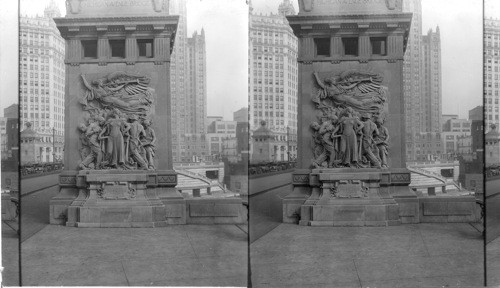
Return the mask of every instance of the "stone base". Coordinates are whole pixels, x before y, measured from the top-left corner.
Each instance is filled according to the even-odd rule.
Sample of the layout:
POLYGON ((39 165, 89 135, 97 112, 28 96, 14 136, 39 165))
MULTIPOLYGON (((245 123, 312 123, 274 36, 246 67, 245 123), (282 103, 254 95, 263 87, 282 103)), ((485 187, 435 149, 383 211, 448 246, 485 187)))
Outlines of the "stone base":
POLYGON ((384 186, 384 174, 388 174, 387 171, 382 172, 377 169, 362 169, 351 171, 346 171, 346 169, 319 169, 313 170, 310 176, 311 194, 309 198, 301 205, 299 225, 308 226, 384 226, 397 225, 401 223, 398 204, 387 192, 387 185, 384 186))
POLYGON ((300 225, 311 226, 388 226, 400 224, 398 204, 394 200, 358 199, 338 199, 332 198, 328 195, 323 195, 319 202, 324 204, 308 205, 301 206, 301 218, 300 225))
POLYGON ((187 206, 187 224, 242 224, 246 223, 247 217, 247 213, 246 208, 243 204, 241 198, 224 198, 220 199, 190 199, 186 200, 187 206))
POLYGON ((159 227, 171 224, 186 224, 186 203, 182 196, 175 190, 176 178, 175 171, 130 171, 108 170, 100 171, 89 170, 85 171, 64 171, 60 177, 60 183, 61 189, 59 194, 50 201, 50 223, 75 227, 159 227))

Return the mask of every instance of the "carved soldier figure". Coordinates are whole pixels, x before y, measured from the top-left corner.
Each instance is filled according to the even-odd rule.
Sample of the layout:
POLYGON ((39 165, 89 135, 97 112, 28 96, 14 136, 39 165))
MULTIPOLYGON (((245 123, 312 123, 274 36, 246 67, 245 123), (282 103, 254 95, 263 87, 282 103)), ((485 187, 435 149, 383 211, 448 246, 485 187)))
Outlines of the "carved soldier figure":
POLYGON ((378 151, 378 158, 380 159, 381 165, 384 169, 388 167, 387 163, 388 149, 389 134, 388 130, 384 125, 383 127, 384 121, 385 120, 381 117, 377 117, 376 122, 376 124, 378 128, 379 133, 375 138, 375 143, 378 151))
POLYGON ((155 144, 156 142, 156 137, 154 129, 151 126, 151 120, 147 119, 145 119, 142 124, 144 128, 144 135, 141 140, 143 148, 144 148, 145 152, 145 159, 148 163, 148 169, 152 169, 151 170, 155 169, 154 163, 154 159, 156 148, 155 144))
POLYGON ((142 146, 142 144, 140 140, 141 136, 145 135, 145 131, 143 126, 139 123, 137 115, 130 115, 129 118, 130 123, 129 124, 130 129, 129 130, 129 148, 130 156, 133 160, 137 162, 142 169, 148 169, 148 164, 143 158, 140 153, 142 146))
POLYGON ((357 133, 362 129, 364 125, 358 118, 354 116, 354 111, 351 107, 347 107, 342 113, 342 115, 339 121, 342 131, 341 146, 340 151, 342 152, 343 156, 342 162, 344 166, 350 167, 354 167, 359 168, 358 157, 358 153, 357 133))
POLYGON ((365 156, 372 166, 377 168, 381 168, 380 163, 378 159, 373 152, 374 140, 374 136, 378 135, 379 133, 377 126, 371 119, 371 114, 365 113, 361 116, 363 121, 364 125, 362 129, 363 134, 362 135, 361 146, 362 156, 365 156))
POLYGON ((319 130, 319 134, 322 135, 322 142, 326 152, 328 152, 328 166, 329 168, 337 166, 335 162, 338 152, 338 146, 335 140, 336 137, 339 137, 339 135, 335 135, 339 130, 339 126, 334 124, 338 119, 334 114, 329 117, 323 117, 323 121, 321 125, 319 130))
MULTIPOLYGON (((87 141, 87 145, 90 147, 90 152, 80 164, 79 167, 84 170, 91 169, 99 169, 101 165, 102 159, 102 153, 101 146, 99 142, 99 135, 101 131, 101 125, 104 119, 100 116, 96 116, 91 118, 88 126, 86 126, 85 133, 85 137, 87 141)), ((84 125, 82 122, 79 128, 82 129, 84 125)))
POLYGON ((106 122, 104 127, 101 132, 99 136, 99 140, 106 139, 108 140, 108 144, 106 150, 109 155, 110 155, 109 164, 112 168, 118 168, 124 165, 126 159, 125 155, 124 138, 124 134, 130 129, 130 125, 123 120, 120 116, 119 111, 115 110, 111 113, 110 118, 106 122), (104 136, 107 131, 107 136, 104 136))

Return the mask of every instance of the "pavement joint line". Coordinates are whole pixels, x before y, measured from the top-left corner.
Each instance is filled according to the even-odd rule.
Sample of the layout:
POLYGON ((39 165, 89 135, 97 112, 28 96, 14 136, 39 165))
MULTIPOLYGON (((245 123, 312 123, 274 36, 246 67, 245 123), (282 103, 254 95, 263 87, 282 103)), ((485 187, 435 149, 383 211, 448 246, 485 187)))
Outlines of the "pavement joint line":
POLYGON ((120 265, 121 263, 122 270, 124 274, 125 278, 127 282, 127 286, 131 286, 128 278, 123 264, 123 260, 120 260, 120 265))
POLYGON ((357 278, 358 278, 358 280, 360 287, 361 288, 363 287, 362 284, 361 278, 360 278, 358 269, 356 263, 355 259, 352 259, 355 269, 357 278))
POLYGON ((194 252, 196 258, 199 259, 198 253, 197 255, 195 248, 194 250, 193 244, 190 237, 189 236, 188 231, 187 233, 186 229, 184 229, 186 234, 186 236, 193 251, 193 254, 194 252))
POLYGON ((427 253, 426 257, 431 257, 431 255, 429 251, 429 249, 424 238, 422 234, 422 230, 421 229, 417 229, 425 249, 426 255, 427 253))

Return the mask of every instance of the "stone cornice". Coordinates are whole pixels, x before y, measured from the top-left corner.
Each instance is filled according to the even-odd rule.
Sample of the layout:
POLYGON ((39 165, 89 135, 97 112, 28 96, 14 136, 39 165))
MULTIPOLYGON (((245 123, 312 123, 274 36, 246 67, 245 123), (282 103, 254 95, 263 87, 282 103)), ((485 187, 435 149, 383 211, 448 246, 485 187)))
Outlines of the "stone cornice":
POLYGON ((117 17, 107 17, 85 18, 55 18, 54 20, 63 37, 65 37, 68 33, 77 34, 81 32, 86 33, 127 32, 138 32, 142 31, 157 32, 169 32, 174 34, 178 26, 179 16, 175 15, 170 16, 157 16, 117 17))
POLYGON ((289 24, 296 33, 299 31, 327 30, 338 29, 378 29, 387 27, 388 28, 402 28, 406 30, 409 29, 412 18, 412 13, 402 13, 400 14, 383 14, 361 15, 326 15, 288 16, 287 17, 289 24))

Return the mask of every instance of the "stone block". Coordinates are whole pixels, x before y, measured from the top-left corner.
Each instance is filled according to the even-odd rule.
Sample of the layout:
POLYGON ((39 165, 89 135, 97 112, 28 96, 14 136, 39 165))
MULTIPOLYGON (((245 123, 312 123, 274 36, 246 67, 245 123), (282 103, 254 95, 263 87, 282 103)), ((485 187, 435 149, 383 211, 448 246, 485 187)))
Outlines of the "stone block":
POLYGON ((212 203, 191 203, 188 205, 189 215, 191 217, 209 217, 214 216, 214 204, 212 203))
POLYGON ((185 217, 185 204, 171 204, 167 202, 166 204, 165 202, 165 216, 168 218, 180 218, 185 217))
POLYGON ((59 205, 51 203, 50 208, 50 224, 63 225, 65 224, 68 216, 68 205, 64 204, 59 204, 59 205))
POLYGON ((100 211, 101 216, 100 221, 102 223, 128 223, 132 222, 132 210, 129 206, 124 208, 110 208, 104 209, 100 211))
POLYGON ((156 227, 154 223, 155 222, 130 222, 131 226, 129 227, 138 228, 152 228, 156 227))
POLYGON ((297 223, 299 219, 298 218, 300 214, 301 205, 305 200, 296 201, 286 200, 288 201, 283 200, 283 222, 286 223, 297 223))
POLYGON ((369 222, 374 221, 385 221, 387 218, 387 206, 383 205, 368 205, 366 206, 365 207, 365 216, 364 214, 365 221, 369 222))
POLYGON ((231 204, 219 204, 215 203, 214 206, 214 216, 219 217, 238 217, 240 211, 242 207, 242 203, 238 204, 237 203, 231 204))
POLYGON ((149 222, 152 226, 153 220, 153 211, 152 207, 144 206, 138 206, 136 207, 132 207, 132 217, 131 219, 132 223, 149 222))
MULTIPOLYGON (((100 223, 101 219, 101 213, 100 209, 96 208, 82 207, 80 207, 79 212, 79 219, 78 223, 100 223)), ((82 227, 79 224, 78 227, 82 227)))
POLYGON ((335 205, 333 208, 333 220, 338 221, 364 221, 365 219, 365 207, 362 205, 348 205, 350 206, 335 205))
POLYGON ((448 205, 448 214, 451 215, 472 215, 476 204, 473 202, 449 202, 448 205))
POLYGON ((398 204, 390 204, 392 205, 387 205, 387 218, 388 220, 392 220, 399 221, 399 217, 400 213, 399 206, 398 204))
POLYGON ((334 219, 334 206, 327 206, 320 205, 316 206, 313 206, 312 220, 315 221, 333 221, 334 219))
POLYGON ((448 203, 444 202, 431 202, 425 201, 427 202, 422 202, 422 206, 423 216, 439 216, 448 215, 448 208, 447 210, 448 203))
POLYGON ((301 211, 299 225, 305 226, 309 225, 309 221, 312 220, 312 214, 313 206, 311 205, 302 205, 301 207, 301 211))

